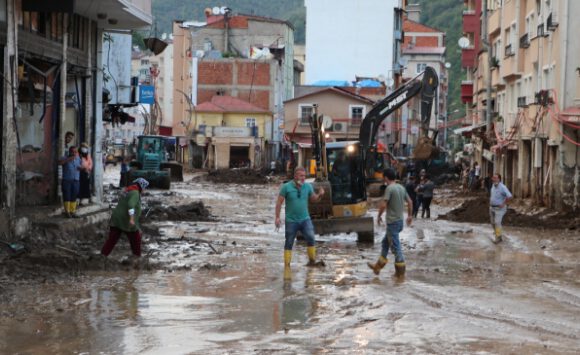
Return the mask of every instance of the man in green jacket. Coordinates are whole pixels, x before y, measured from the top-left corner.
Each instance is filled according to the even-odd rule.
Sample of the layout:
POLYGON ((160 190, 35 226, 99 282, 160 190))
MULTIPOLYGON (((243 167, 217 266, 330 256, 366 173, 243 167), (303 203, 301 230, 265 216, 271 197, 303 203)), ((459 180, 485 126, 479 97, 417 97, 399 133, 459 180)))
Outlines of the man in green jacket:
POLYGON ((110 224, 109 236, 102 248, 101 254, 108 256, 112 251, 119 239, 122 233, 126 234, 129 240, 133 255, 141 257, 141 235, 139 225, 139 218, 141 214, 141 194, 145 188, 149 185, 148 181, 142 178, 138 178, 129 186, 124 190, 122 195, 119 199, 118 203, 112 213, 110 224))

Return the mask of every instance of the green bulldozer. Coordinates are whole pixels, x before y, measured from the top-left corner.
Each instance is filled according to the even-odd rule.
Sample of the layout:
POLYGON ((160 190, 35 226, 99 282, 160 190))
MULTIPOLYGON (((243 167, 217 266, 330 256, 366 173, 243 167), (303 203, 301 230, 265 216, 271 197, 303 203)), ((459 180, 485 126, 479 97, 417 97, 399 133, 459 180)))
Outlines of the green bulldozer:
POLYGON ((171 181, 183 181, 183 169, 182 165, 175 161, 169 161, 166 145, 168 137, 153 135, 144 135, 138 137, 138 141, 136 149, 136 160, 131 161, 128 181, 132 181, 137 178, 142 177, 149 181, 152 187, 164 189, 170 189, 171 181))

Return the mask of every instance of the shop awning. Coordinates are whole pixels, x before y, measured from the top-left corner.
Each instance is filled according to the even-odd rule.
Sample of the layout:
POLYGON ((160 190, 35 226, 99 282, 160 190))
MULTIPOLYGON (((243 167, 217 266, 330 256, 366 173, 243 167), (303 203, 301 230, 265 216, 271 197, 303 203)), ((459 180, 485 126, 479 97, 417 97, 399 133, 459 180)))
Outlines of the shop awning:
POLYGON ((461 134, 473 131, 475 129, 476 129, 487 126, 486 125, 485 121, 484 123, 480 123, 473 125, 453 130, 454 134, 461 134))

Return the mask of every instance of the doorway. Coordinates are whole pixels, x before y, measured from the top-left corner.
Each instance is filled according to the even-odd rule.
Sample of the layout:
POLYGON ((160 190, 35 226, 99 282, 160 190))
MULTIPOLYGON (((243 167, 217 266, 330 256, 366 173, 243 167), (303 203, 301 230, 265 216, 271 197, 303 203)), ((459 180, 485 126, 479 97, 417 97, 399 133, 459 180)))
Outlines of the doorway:
POLYGON ((249 146, 230 146, 230 165, 229 163, 230 168, 238 168, 247 167, 247 168, 251 167, 251 162, 249 152, 249 146))

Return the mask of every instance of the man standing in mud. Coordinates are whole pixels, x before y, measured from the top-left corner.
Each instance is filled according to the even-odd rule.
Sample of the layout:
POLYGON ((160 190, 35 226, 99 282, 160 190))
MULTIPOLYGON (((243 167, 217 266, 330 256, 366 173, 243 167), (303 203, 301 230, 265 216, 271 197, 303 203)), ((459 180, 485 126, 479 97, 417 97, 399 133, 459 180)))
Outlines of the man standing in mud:
POLYGON ((502 220, 507 210, 507 203, 512 197, 512 195, 506 186, 501 181, 501 175, 496 173, 492 177, 492 184, 490 194, 490 218, 492 226, 494 229, 494 243, 496 244, 502 241, 503 232, 502 227, 502 220))
POLYGON ((370 267, 377 276, 388 261, 387 256, 390 247, 395 257, 395 270, 397 275, 403 275, 405 272, 405 260, 403 255, 399 238, 399 234, 403 230, 404 210, 404 205, 407 201, 407 225, 410 226, 412 222, 413 206, 413 202, 404 187, 396 182, 396 172, 390 168, 384 171, 384 178, 387 185, 384 195, 384 200, 379 207, 378 218, 379 226, 382 222, 382 214, 386 209, 386 221, 387 227, 385 236, 382 243, 381 255, 375 264, 368 263, 369 269, 370 267))
POLYGON ((304 167, 297 167, 294 171, 294 179, 282 185, 277 200, 275 212, 275 224, 278 229, 281 225, 280 214, 282 205, 285 200, 285 234, 284 261, 285 267, 289 267, 291 262, 293 245, 298 232, 301 232, 307 243, 307 252, 309 260, 308 266, 316 266, 316 253, 314 229, 308 210, 308 202, 318 202, 324 194, 324 189, 320 188, 316 194, 311 184, 305 183, 305 177, 306 175, 304 167))

